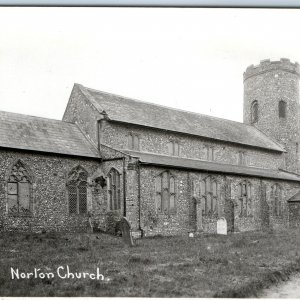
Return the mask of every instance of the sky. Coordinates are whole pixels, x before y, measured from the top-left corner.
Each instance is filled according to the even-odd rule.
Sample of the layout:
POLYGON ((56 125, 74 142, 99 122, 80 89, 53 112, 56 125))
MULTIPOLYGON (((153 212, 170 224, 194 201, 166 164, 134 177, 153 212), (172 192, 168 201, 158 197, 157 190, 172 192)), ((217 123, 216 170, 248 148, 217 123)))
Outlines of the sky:
POLYGON ((74 82, 88 87, 132 98, 186 110, 242 122, 243 108, 243 73, 248 65, 259 63, 263 59, 277 60, 283 57, 300 62, 300 46, 299 31, 300 9, 294 9, 171 8, 137 8, 39 7, 0 7, 0 110, 57 119, 62 119, 74 82))

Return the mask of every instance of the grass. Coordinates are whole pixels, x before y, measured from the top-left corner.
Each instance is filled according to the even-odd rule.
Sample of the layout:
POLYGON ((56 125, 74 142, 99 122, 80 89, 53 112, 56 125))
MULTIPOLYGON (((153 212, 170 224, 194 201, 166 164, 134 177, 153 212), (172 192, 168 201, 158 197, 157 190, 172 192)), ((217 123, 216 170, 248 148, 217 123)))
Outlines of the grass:
POLYGON ((244 297, 254 295, 262 288, 281 280, 287 279, 290 273, 300 270, 300 229, 293 229, 288 231, 272 232, 256 232, 240 233, 226 236, 210 235, 205 235, 194 238, 182 237, 148 238, 136 241, 137 247, 130 248, 124 245, 121 238, 103 234, 66 234, 60 233, 30 234, 10 234, 2 233, 0 237, 0 296, 89 296, 190 297, 244 297), (34 267, 46 272, 55 272, 58 266, 70 266, 71 272, 95 272, 97 266, 105 277, 104 281, 85 279, 62 279, 56 276, 49 279, 11 279, 10 267, 17 268, 22 272, 32 272, 34 267))

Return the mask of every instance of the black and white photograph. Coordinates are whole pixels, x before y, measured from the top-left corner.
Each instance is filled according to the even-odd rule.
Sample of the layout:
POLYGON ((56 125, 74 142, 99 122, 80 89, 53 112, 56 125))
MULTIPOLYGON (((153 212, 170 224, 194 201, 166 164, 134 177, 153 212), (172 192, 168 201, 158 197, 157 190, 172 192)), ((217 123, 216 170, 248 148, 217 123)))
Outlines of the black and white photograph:
POLYGON ((0 7, 0 297, 111 297, 216 298, 300 298, 300 109, 299 105, 300 53, 299 25, 300 9, 140 7, 0 7))

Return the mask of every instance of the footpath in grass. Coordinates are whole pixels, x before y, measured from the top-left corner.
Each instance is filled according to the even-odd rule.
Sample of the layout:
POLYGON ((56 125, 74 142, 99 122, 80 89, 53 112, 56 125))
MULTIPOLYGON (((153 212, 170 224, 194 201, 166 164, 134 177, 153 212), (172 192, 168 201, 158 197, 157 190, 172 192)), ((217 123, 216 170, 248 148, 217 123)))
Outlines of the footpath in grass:
POLYGON ((277 232, 253 232, 233 234, 227 236, 205 235, 194 238, 185 237, 165 237, 147 238, 136 241, 137 247, 129 248, 124 245, 121 238, 103 234, 63 234, 56 233, 34 234, 1 234, 0 239, 0 296, 95 296, 168 297, 243 297, 254 295, 262 288, 266 287, 277 281, 287 279, 290 273, 300 270, 300 229, 295 229, 277 232), (20 272, 29 273, 36 268, 45 273, 56 273, 59 266, 69 266, 70 272, 84 272, 95 273, 97 267, 104 276, 104 280, 95 280, 88 278, 63 279, 58 277, 48 278, 11 279, 11 268, 20 272))

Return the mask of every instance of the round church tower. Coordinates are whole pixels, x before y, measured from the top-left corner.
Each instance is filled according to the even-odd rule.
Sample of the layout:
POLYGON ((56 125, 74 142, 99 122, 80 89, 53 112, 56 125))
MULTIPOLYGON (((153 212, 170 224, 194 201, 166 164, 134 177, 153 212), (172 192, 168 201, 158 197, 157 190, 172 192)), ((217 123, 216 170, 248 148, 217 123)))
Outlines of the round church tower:
POLYGON ((244 74, 244 123, 252 125, 263 132, 273 140, 278 142, 286 149, 285 158, 285 169, 292 172, 300 172, 298 156, 300 138, 299 131, 299 81, 300 71, 298 63, 291 63, 289 59, 282 58, 278 61, 262 60, 258 66, 251 65, 246 70, 244 74))

